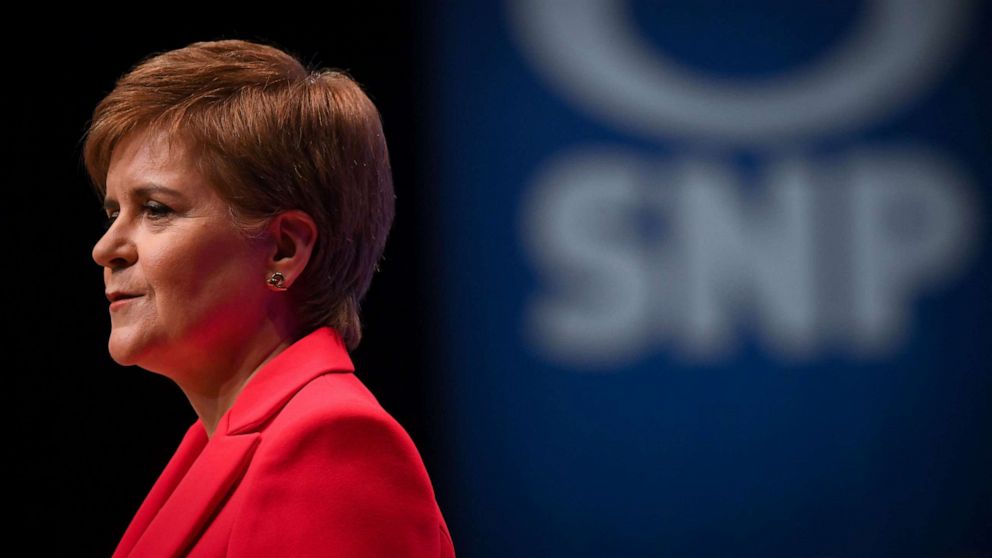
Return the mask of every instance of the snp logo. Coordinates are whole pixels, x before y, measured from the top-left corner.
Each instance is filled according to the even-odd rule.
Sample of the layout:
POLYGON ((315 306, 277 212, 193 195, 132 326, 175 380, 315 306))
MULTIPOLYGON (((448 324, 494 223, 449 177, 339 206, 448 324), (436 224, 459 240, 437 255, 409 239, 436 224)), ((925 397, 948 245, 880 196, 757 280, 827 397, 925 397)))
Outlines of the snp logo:
POLYGON ((544 80, 571 104, 625 133, 695 146, 666 157, 651 157, 621 146, 576 145, 552 157, 535 174, 521 206, 521 238, 542 283, 528 303, 524 327, 530 343, 548 358, 576 367, 603 368, 625 365, 666 344, 687 361, 716 362, 734 356, 742 332, 752 332, 770 356, 798 363, 825 351, 840 350, 864 358, 882 357, 900 348, 912 324, 912 303, 926 292, 946 287, 962 275, 976 251, 982 216, 968 172, 950 155, 918 141, 852 145, 831 155, 810 156, 804 146, 824 135, 856 132, 908 105, 937 80, 963 34, 967 7, 960 1, 875 0, 861 24, 837 48, 806 68, 767 81, 735 83, 699 75, 656 51, 639 36, 622 3, 603 0, 517 1, 509 3, 512 24, 522 49, 544 80), (746 172, 733 158, 743 152, 760 154, 757 172, 746 172))

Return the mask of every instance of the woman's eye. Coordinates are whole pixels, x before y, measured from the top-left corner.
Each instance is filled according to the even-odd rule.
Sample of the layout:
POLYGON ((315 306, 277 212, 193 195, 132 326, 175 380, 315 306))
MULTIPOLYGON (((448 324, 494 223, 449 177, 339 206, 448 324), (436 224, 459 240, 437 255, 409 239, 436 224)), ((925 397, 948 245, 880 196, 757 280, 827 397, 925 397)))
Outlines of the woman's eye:
POLYGON ((159 219, 171 213, 171 209, 168 207, 160 204, 154 203, 150 203, 143 206, 143 207, 149 214, 153 219, 159 219))
MULTIPOLYGON (((142 210, 148 214, 150 219, 155 220, 159 220, 164 218, 172 212, 171 208, 157 203, 149 203, 142 206, 142 210)), ((103 224, 105 230, 110 228, 113 224, 117 217, 117 211, 114 211, 105 218, 103 224)))

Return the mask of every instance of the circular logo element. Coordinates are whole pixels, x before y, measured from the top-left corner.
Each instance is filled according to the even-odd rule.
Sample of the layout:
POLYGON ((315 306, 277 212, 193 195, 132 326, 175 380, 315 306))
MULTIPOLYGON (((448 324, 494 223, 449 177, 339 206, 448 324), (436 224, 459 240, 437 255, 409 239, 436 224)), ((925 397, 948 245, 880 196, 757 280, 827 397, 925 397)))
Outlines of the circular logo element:
POLYGON ((559 92, 605 121, 630 132, 669 139, 676 136, 738 144, 773 143, 832 132, 855 129, 904 105, 935 78, 961 37, 967 13, 965 0, 874 0, 861 23, 835 49, 798 71, 756 83, 700 75, 659 53, 639 35, 622 2, 606 0, 510 0, 510 18, 526 54, 559 92))

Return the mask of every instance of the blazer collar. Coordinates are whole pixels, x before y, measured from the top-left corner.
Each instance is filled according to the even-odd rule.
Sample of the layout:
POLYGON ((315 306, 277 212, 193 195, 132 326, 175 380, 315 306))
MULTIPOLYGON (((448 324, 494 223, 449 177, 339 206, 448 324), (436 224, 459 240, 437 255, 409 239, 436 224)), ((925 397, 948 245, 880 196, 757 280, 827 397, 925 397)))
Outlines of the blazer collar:
POLYGON ((249 381, 227 413, 226 420, 221 420, 217 430, 225 426, 227 435, 235 435, 255 431, 289 401, 301 388, 319 375, 329 372, 353 372, 354 368, 341 335, 328 325, 315 330, 285 349, 263 365, 249 381))
POLYGON ((354 367, 342 338, 335 329, 325 325, 305 336, 262 365, 249 380, 232 406, 221 419, 213 436, 208 439, 205 429, 199 419, 189 428, 183 440, 136 514, 114 554, 114 558, 132 555, 136 556, 161 558, 178 556, 185 551, 207 524, 217 508, 244 473, 261 438, 260 427, 284 406, 292 396, 311 380, 327 372, 354 372, 354 367))

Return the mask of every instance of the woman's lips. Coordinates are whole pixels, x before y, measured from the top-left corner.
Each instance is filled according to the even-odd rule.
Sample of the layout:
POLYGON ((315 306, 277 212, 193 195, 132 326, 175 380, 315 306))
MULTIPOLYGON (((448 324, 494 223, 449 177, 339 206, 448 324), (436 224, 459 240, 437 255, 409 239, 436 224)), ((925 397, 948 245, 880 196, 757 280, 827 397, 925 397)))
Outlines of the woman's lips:
POLYGON ((114 301, 109 304, 109 309, 114 310, 121 307, 125 305, 130 301, 140 297, 142 295, 135 295, 133 296, 129 296, 124 298, 120 298, 114 301))

